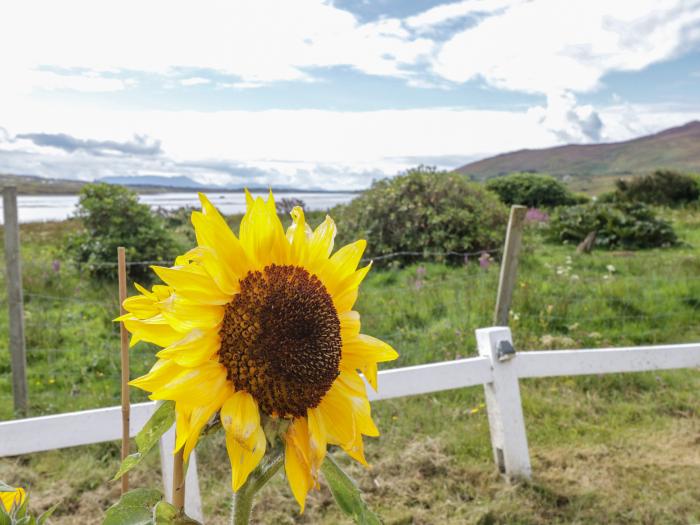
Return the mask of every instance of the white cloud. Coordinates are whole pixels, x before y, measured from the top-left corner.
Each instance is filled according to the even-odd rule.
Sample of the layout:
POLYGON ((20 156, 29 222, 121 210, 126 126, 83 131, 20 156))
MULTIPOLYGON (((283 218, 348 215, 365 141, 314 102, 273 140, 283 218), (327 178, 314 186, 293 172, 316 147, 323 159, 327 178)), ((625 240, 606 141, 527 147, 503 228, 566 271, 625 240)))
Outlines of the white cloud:
POLYGON ((498 88, 535 93, 584 92, 597 88, 606 72, 640 70, 653 63, 669 59, 686 50, 700 39, 700 0, 637 0, 630 2, 599 0, 535 0, 521 4, 517 4, 503 12, 489 17, 474 26, 456 34, 441 48, 434 63, 435 73, 457 83, 479 78, 498 88))
POLYGON ((187 86, 192 86, 208 84, 212 81, 206 78, 200 77, 191 77, 184 79, 180 80, 180 84, 187 86))
POLYGON ((20 71, 13 75, 8 75, 6 81, 0 83, 0 95, 5 91, 11 96, 17 93, 30 93, 35 90, 51 91, 66 90, 81 92, 112 92, 124 90, 131 86, 135 85, 135 81, 128 78, 124 79, 105 77, 96 72, 59 74, 55 72, 42 70, 20 71))
POLYGON ((603 123, 599 115, 591 105, 578 105, 576 99, 572 93, 551 93, 547 98, 547 105, 531 107, 528 111, 541 125, 556 135, 561 142, 576 143, 597 142, 602 138, 603 128, 603 123))
POLYGON ((307 68, 346 65, 369 74, 405 76, 404 64, 413 64, 432 50, 432 41, 424 39, 414 39, 396 19, 360 24, 352 14, 320 0, 249 0, 243 1, 213 0, 198 2, 179 0, 125 0, 121 2, 95 2, 91 0, 68 0, 61 2, 28 0, 3 5, 0 12, 0 48, 13 50, 0 56, 4 79, 42 87, 44 82, 31 75, 41 66, 67 69, 134 71, 165 75, 179 68, 198 68, 236 76, 243 82, 270 82, 282 80, 299 80, 308 77, 307 68))
MULTIPOLYGON (((366 187, 373 178, 391 175, 424 161, 446 168, 455 167, 469 159, 525 148, 538 148, 561 144, 563 129, 575 139, 585 126, 592 130, 591 113, 578 112, 575 100, 565 97, 548 105, 559 110, 503 111, 451 109, 397 110, 353 112, 306 110, 184 112, 170 111, 112 111, 101 109, 77 113, 68 108, 47 108, 34 102, 31 113, 19 105, 4 115, 1 123, 9 137, 35 133, 68 133, 77 140, 92 143, 133 143, 133 134, 146 135, 159 142, 162 154, 156 155, 98 157, 82 149, 69 153, 51 148, 18 148, 16 142, 0 143, 0 171, 89 179, 114 174, 135 174, 157 171, 162 173, 185 174, 203 182, 243 183, 266 182, 279 185, 318 186, 330 189, 366 187)), ((700 118, 700 111, 689 111, 685 108, 617 105, 599 109, 596 113, 605 126, 600 138, 606 140, 622 140, 700 118)))
POLYGON ((443 24, 462 18, 473 15, 482 14, 488 14, 512 6, 521 0, 463 0, 463 1, 439 5, 422 12, 416 15, 406 18, 404 22, 411 29, 421 32, 428 32, 443 24))

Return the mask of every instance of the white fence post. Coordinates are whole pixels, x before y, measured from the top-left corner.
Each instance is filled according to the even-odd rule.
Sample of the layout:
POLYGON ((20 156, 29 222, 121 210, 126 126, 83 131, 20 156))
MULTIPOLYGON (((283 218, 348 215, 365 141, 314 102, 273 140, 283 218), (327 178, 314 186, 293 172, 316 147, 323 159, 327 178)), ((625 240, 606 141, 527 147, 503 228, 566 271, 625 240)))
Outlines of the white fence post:
MULTIPOLYGON (((190 517, 202 523, 203 523, 203 516, 197 469, 197 461, 194 449, 190 454, 185 479, 185 513, 190 517)), ((173 458, 173 452, 175 444, 175 425, 162 435, 159 442, 162 476, 166 501, 172 503, 173 458)))
POLYGON ((531 468, 517 372, 510 360, 515 356, 510 329, 506 327, 493 327, 475 330, 479 354, 490 359, 493 371, 493 381, 484 385, 490 432, 495 462, 500 473, 510 480, 531 479, 531 468))

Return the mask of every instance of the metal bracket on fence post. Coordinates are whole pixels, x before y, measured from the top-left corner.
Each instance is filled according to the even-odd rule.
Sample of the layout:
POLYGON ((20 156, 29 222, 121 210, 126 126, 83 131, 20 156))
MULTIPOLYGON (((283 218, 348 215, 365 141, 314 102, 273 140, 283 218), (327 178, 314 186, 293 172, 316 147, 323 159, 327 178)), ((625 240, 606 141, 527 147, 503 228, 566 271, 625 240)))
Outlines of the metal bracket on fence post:
POLYGON ((493 382, 484 385, 490 432, 495 462, 500 473, 510 480, 531 479, 531 470, 525 426, 518 380, 512 361, 517 359, 517 354, 513 352, 512 339, 510 329, 506 327, 494 327, 475 330, 479 354, 490 359, 493 371, 493 382))
MULTIPOLYGON (((194 449, 190 454, 185 479, 185 513, 190 517, 203 524, 203 517, 197 469, 197 461, 194 449)), ((173 452, 175 444, 175 428, 174 426, 161 436, 159 443, 159 450, 160 454, 162 475, 164 487, 164 493, 168 502, 172 502, 173 456, 173 452)))

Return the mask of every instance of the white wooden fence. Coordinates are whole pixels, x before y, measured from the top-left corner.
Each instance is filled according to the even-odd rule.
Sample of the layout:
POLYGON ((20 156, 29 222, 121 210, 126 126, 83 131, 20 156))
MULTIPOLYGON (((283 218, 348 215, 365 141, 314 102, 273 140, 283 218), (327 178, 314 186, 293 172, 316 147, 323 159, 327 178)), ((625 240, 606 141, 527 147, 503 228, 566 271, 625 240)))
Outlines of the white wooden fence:
MULTIPOLYGON (((700 344, 689 344, 600 349, 537 351, 516 353, 513 348, 510 330, 504 326, 476 330, 479 357, 429 364, 379 372, 379 394, 369 389, 370 400, 374 401, 480 385, 484 385, 494 460, 497 468, 507 479, 530 478, 531 471, 526 432, 519 387, 519 378, 599 374, 700 367, 700 344)), ((0 423, 0 457, 17 455, 115 440, 121 438, 121 407, 100 409, 10 421, 0 423)), ((186 480, 186 510, 189 515, 202 521, 202 513, 197 475, 196 457, 193 452, 186 480)), ((174 433, 172 429, 161 438, 160 451, 165 493, 169 495, 172 479, 172 455, 174 433)), ((132 405, 130 433, 134 437, 155 409, 155 402, 132 405)))

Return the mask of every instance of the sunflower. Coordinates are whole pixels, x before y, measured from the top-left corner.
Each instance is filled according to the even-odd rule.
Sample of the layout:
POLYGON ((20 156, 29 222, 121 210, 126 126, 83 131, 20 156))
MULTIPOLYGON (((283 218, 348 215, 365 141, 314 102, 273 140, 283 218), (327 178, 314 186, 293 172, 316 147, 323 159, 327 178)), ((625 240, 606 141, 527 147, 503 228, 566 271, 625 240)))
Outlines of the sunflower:
POLYGON ((137 285, 140 294, 123 302, 128 314, 120 318, 132 334, 131 345, 143 340, 163 347, 151 371, 130 384, 151 393, 150 399, 175 401, 176 418, 176 451, 182 449, 186 461, 205 426, 218 412, 224 430, 232 472, 232 490, 238 491, 264 455, 271 437, 262 428, 276 429, 284 444, 284 465, 290 487, 303 512, 307 492, 318 485, 318 474, 329 444, 336 445, 365 466, 362 436, 377 436, 362 376, 377 389, 377 363, 395 359, 398 355, 388 344, 360 332, 360 315, 353 310, 359 286, 372 264, 357 269, 367 242, 360 240, 332 253, 336 228, 330 216, 313 231, 306 222, 300 206, 291 211, 292 223, 285 235, 271 192, 268 199, 254 198, 246 191, 246 210, 237 238, 214 206, 200 193, 202 211, 191 214, 198 246, 176 259, 174 267, 152 267, 164 283, 149 290, 137 285))
POLYGON ((25 490, 21 488, 17 488, 10 491, 0 491, 0 503, 7 513, 11 511, 13 507, 19 507, 23 504, 26 497, 25 490))

